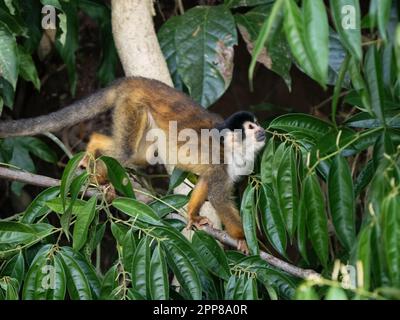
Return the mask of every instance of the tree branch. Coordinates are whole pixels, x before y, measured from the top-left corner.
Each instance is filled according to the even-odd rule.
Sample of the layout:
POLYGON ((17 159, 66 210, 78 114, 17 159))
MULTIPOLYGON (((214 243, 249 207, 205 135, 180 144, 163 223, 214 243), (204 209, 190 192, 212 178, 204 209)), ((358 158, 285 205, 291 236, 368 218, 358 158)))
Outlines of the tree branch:
MULTIPOLYGON (((24 171, 20 171, 8 168, 0 167, 0 177, 7 180, 16 181, 31 185, 42 187, 52 187, 61 185, 61 181, 57 179, 52 178, 45 176, 34 174, 24 171)), ((99 191, 93 188, 90 188, 84 192, 87 197, 97 196, 101 194, 99 191)))
MULTIPOLYGON (((322 276, 313 270, 307 269, 303 269, 288 263, 270 254, 260 250, 260 257, 265 261, 272 266, 302 279, 319 278, 322 276)), ((204 225, 201 229, 223 244, 236 248, 237 246, 237 241, 231 237, 224 231, 214 228, 208 225, 204 225)), ((187 223, 185 218, 178 214, 170 214, 169 217, 182 221, 182 222, 187 223)))
MULTIPOLYGON (((43 187, 49 187, 58 186, 62 183, 60 180, 51 178, 44 176, 2 167, 0 167, 0 178, 9 180, 22 182, 28 184, 43 187)), ((260 257, 273 267, 277 268, 297 277, 305 279, 321 277, 321 275, 312 270, 303 269, 288 263, 265 252, 261 251, 260 253, 260 257)), ((202 229, 217 240, 226 245, 233 247, 237 247, 237 241, 231 237, 225 232, 207 225, 202 228, 202 229)), ((99 191, 95 189, 88 189, 85 194, 90 197, 99 194, 99 191)), ((180 220, 186 224, 186 219, 182 216, 178 214, 171 214, 169 217, 180 220)))

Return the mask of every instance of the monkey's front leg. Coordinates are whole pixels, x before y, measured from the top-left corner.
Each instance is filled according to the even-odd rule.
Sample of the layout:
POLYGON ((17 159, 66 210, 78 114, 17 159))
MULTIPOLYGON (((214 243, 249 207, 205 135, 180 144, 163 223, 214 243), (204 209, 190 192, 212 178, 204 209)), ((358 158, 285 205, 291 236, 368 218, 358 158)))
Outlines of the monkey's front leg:
POLYGON ((208 192, 208 186, 206 181, 204 178, 200 178, 193 191, 188 205, 188 223, 186 228, 191 229, 193 225, 199 228, 204 225, 212 225, 211 221, 207 217, 199 216, 199 212, 202 206, 207 198, 208 192))

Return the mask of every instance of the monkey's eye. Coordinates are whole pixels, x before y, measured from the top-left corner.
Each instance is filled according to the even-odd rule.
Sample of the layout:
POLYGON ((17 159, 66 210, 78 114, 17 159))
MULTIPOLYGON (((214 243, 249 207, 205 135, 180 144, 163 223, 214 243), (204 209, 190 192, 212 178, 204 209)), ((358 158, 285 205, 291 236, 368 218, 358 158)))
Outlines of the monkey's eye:
POLYGON ((254 125, 253 124, 249 124, 249 127, 247 127, 251 130, 254 129, 254 125))

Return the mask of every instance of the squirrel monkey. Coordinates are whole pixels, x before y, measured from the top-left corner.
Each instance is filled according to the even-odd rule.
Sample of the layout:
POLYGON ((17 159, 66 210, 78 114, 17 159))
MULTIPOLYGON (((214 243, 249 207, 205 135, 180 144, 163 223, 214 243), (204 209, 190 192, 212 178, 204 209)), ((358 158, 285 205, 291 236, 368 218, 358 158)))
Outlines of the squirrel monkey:
POLYGON ((181 161, 182 157, 178 157, 175 165, 179 168, 199 175, 199 180, 192 192, 188 207, 188 226, 204 224, 208 219, 199 216, 199 210, 207 198, 215 209, 229 235, 238 240, 238 248, 246 248, 240 215, 232 199, 234 183, 241 174, 238 162, 254 163, 257 154, 265 144, 265 131, 257 122, 253 114, 243 111, 234 114, 224 121, 220 116, 207 111, 184 94, 158 81, 139 77, 131 77, 118 80, 108 87, 54 113, 34 118, 0 122, 0 137, 32 135, 61 129, 91 118, 113 107, 113 137, 95 133, 91 135, 86 151, 96 156, 105 154, 116 158, 123 166, 138 165, 146 165, 149 161, 148 153, 163 153, 164 164, 170 164, 170 150, 175 148, 174 152, 185 145, 185 141, 176 140, 176 148, 170 143, 163 146, 146 140, 146 134, 154 128, 163 132, 169 142, 169 122, 176 122, 177 132, 188 128, 199 135, 204 128, 222 134, 223 144, 220 149, 201 148, 205 141, 193 143, 201 150, 198 156, 213 156, 214 152, 223 154, 232 153, 231 162, 221 161, 217 163, 204 162, 189 157, 189 161, 181 161), (251 147, 244 150, 242 146, 251 147))

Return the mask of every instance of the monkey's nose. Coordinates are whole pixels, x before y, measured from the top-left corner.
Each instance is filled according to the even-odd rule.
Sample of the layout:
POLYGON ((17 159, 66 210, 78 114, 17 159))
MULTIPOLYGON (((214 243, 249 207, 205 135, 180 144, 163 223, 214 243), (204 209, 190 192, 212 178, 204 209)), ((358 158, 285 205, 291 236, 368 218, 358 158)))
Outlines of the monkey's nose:
POLYGON ((263 130, 259 130, 258 132, 257 130, 256 136, 256 140, 259 142, 264 141, 266 137, 265 131, 263 130))

